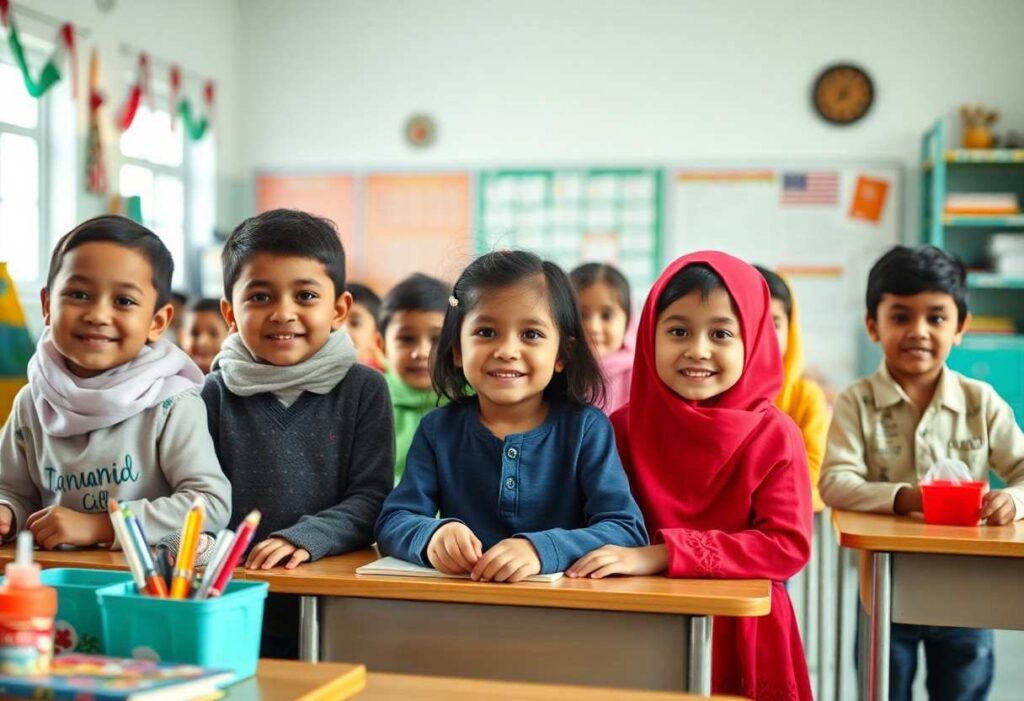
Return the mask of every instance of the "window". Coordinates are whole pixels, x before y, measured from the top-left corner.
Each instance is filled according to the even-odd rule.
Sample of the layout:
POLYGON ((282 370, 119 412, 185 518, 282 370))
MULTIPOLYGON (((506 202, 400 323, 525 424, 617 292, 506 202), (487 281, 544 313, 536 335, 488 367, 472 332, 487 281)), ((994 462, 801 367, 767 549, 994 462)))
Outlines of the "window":
POLYGON ((45 231, 45 182, 43 169, 47 112, 45 108, 46 96, 41 100, 31 97, 25 88, 19 69, 5 58, 0 58, 0 260, 8 262, 8 271, 14 280, 30 288, 38 287, 45 276, 44 250, 41 232, 45 231))
POLYGON ((120 147, 123 158, 120 170, 118 190, 124 196, 137 196, 141 197, 143 223, 159 235, 172 254, 175 264, 174 283, 175 287, 185 287, 188 244, 186 233, 188 151, 185 147, 183 127, 178 119, 172 128, 171 114, 164 109, 143 104, 139 107, 131 127, 120 136, 120 147))

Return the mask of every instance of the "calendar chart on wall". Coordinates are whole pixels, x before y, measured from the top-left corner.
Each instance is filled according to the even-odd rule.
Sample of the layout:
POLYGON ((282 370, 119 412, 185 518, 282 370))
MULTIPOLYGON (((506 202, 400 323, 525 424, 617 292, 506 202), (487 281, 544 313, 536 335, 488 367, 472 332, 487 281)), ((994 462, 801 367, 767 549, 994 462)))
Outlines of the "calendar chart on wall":
POLYGON ((639 305, 659 271, 662 234, 662 171, 655 168, 568 168, 523 170, 505 169, 480 172, 478 182, 477 253, 504 248, 523 248, 558 263, 567 271, 584 262, 605 262, 619 267, 629 280, 639 305))

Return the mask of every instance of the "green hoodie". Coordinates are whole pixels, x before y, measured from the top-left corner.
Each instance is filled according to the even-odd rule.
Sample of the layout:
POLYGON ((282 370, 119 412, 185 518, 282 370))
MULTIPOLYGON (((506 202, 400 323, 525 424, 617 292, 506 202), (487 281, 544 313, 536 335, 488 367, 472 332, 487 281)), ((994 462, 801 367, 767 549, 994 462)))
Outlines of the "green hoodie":
POLYGON ((406 456, 421 419, 428 412, 438 407, 438 395, 432 390, 421 390, 411 387, 401 380, 395 371, 389 369, 385 374, 393 408, 396 446, 395 483, 399 481, 404 471, 406 456))

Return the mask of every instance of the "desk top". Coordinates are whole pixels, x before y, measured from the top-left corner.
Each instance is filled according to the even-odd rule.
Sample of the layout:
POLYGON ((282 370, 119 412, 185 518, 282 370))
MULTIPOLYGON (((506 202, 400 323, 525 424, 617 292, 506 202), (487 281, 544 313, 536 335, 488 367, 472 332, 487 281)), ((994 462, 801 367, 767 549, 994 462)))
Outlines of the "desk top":
POLYGON ((839 546, 869 551, 919 553, 1005 557, 1024 557, 1024 521, 1002 526, 981 526, 973 527, 932 525, 924 523, 920 514, 902 516, 835 510, 832 515, 832 521, 839 546))
MULTIPOLYGON (((358 701, 381 701, 395 699, 414 701, 549 701, 554 698, 560 701, 591 701, 596 698, 611 701, 679 701, 706 698, 683 693, 611 689, 607 688, 496 681, 445 677, 436 677, 372 672, 367 675, 366 689, 356 697, 358 701)), ((713 699, 731 699, 736 697, 713 696, 713 699)))
MULTIPOLYGON (((553 583, 496 584, 444 578, 357 575, 354 569, 377 558, 375 550, 367 549, 302 565, 294 570, 236 570, 235 579, 268 582, 271 592, 301 595, 391 599, 636 612, 683 615, 739 616, 760 616, 770 613, 771 585, 768 580, 730 580, 672 579, 665 577, 616 577, 600 580, 563 578, 553 583)), ((99 548, 75 551, 35 551, 34 556, 42 567, 84 567, 102 569, 127 569, 121 553, 99 548)), ((14 559, 13 545, 0 546, 0 566, 14 559)))
POLYGON ((256 676, 227 687, 225 701, 292 701, 296 699, 303 701, 338 701, 351 698, 364 688, 367 676, 364 665, 333 663, 310 663, 286 660, 260 659, 256 676))

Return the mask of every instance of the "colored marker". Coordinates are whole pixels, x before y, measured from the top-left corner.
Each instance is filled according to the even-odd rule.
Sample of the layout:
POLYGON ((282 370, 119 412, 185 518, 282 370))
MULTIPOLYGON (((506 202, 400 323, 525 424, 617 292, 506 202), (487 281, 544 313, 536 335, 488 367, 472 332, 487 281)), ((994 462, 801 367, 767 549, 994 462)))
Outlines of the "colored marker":
POLYGON ((169 548, 165 543, 159 543, 156 547, 156 563, 160 576, 165 582, 165 588, 169 589, 172 577, 172 561, 169 548))
POLYGON ((127 505, 122 510, 125 520, 126 528, 137 554, 144 573, 149 593, 155 597, 166 598, 168 594, 165 583, 158 573, 154 565, 148 545, 145 540, 140 523, 127 505))
POLYGON ((223 591, 253 538, 262 516, 258 510, 253 510, 245 518, 236 533, 229 553, 222 563, 220 570, 216 573, 214 581, 208 592, 209 597, 219 596, 223 591))
POLYGON ((233 542, 234 532, 226 528, 219 533, 212 547, 210 560, 203 574, 203 578, 196 594, 198 600, 206 597, 223 562, 229 553, 233 542))
POLYGON ((183 599, 188 597, 199 537, 201 533, 204 517, 204 508, 202 502, 196 498, 188 514, 183 527, 177 556, 175 562, 170 592, 170 598, 183 599))
POLYGON ((123 513, 115 499, 110 499, 108 506, 108 511, 117 540, 120 544, 133 579, 139 591, 145 591, 147 587, 144 571, 130 539, 123 513))

